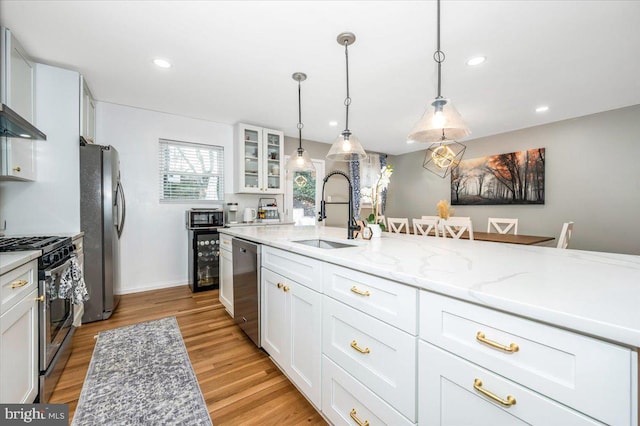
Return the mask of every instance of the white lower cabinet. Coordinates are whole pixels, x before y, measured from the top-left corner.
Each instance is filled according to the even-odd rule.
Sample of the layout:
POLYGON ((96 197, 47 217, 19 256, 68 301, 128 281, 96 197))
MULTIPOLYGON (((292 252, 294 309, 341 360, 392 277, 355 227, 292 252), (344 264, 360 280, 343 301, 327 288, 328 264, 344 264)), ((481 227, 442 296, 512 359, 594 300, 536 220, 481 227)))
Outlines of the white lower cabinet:
POLYGON ((261 320, 262 346, 290 379, 311 402, 320 410, 321 404, 321 308, 322 298, 321 294, 266 268, 261 269, 261 320))
POLYGON ((421 425, 472 425, 477 426, 528 425, 558 425, 567 426, 600 425, 604 424, 502 377, 428 343, 421 341, 419 345, 419 416, 421 425))
POLYGON ((219 299, 222 304, 233 319, 234 314, 233 307, 234 302, 233 295, 233 258, 231 250, 226 250, 222 244, 222 237, 221 241, 220 272, 219 299))
POLYGON ((322 364, 323 371, 322 388, 322 412, 334 425, 383 425, 398 426, 415 424, 405 418, 386 402, 332 361, 327 357, 323 355, 322 364))
POLYGON ((38 293, 37 287, 0 316, 0 403, 32 403, 38 393, 38 305, 37 299, 38 293))
POLYGON ((372 391, 381 397, 411 421, 416 421, 416 400, 415 396, 417 371, 416 364, 416 351, 417 337, 411 335, 324 295, 323 302, 323 323, 322 327, 323 337, 323 353, 372 391))

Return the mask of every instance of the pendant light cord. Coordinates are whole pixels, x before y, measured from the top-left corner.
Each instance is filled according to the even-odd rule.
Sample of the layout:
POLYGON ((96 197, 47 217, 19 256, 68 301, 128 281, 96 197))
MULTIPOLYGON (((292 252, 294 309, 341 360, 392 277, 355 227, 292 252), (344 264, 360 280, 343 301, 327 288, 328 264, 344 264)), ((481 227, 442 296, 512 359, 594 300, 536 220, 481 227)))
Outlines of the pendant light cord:
POLYGON ((438 80, 437 91, 437 99, 442 98, 441 93, 441 65, 443 61, 444 63, 445 58, 445 54, 441 51, 440 46, 440 0, 437 0, 437 49, 433 56, 434 60, 437 64, 437 76, 438 80))
POLYGON ((345 40, 345 49, 346 71, 346 97, 344 103, 346 110, 346 118, 345 133, 349 133, 349 127, 348 123, 349 119, 349 107, 351 102, 349 86, 349 73, 348 50, 348 41, 345 40))
POLYGON ((302 151, 302 129, 304 126, 301 119, 301 83, 299 79, 298 81, 298 96, 299 116, 299 120, 297 125, 299 132, 299 145, 298 152, 302 151))

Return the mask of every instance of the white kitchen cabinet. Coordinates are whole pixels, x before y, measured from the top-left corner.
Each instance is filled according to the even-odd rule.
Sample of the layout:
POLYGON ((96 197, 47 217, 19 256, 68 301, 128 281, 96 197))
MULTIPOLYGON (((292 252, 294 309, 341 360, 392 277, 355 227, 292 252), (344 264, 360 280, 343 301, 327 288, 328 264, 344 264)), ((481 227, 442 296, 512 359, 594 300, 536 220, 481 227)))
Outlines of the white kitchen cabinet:
POLYGON ((232 318, 234 317, 233 304, 234 304, 233 293, 233 265, 232 242, 232 237, 224 234, 220 234, 220 251, 221 255, 220 260, 220 275, 219 296, 219 300, 232 318))
POLYGON ((284 171, 283 167, 284 147, 284 134, 280 131, 244 124, 237 124, 237 138, 235 154, 237 171, 236 176, 236 193, 277 194, 284 192, 284 171))
POLYGON ((38 393, 39 368, 38 361, 38 314, 37 261, 33 260, 3 274, 0 278, 2 306, 0 318, 0 403, 32 403, 38 393))
POLYGON ((34 125, 35 117, 35 68, 33 63, 9 29, 5 28, 1 28, 1 47, 0 45, 2 69, 0 70, 1 80, 0 92, 2 103, 8 106, 23 118, 34 125))
MULTIPOLYGON (((634 354, 630 349, 465 302, 422 290, 420 296, 420 333, 422 339, 527 388, 531 389, 539 394, 608 424, 629 425, 632 421, 633 402, 629 393, 621 390, 632 388, 632 366, 634 362, 634 354), (593 389, 598 389, 599 398, 593 398, 593 389)), ((430 393, 421 387, 419 391, 430 393)))
MULTIPOLYGON (((553 425, 574 426, 601 425, 604 424, 502 377, 421 340, 419 347, 419 357, 421 368, 419 374, 419 390, 420 424, 431 425, 477 425, 481 426, 522 425, 553 425)), ((620 397, 622 392, 611 396, 620 397)), ((600 397, 607 396, 598 391, 600 397)))
POLYGON ((0 144, 0 177, 4 179, 32 181, 36 180, 36 142, 32 140, 2 137, 0 144))
POLYGON ((95 142, 95 137, 96 109, 95 101, 86 80, 83 76, 80 76, 80 85, 79 89, 80 95, 80 136, 90 142, 95 142))
POLYGON ((321 310, 322 298, 321 294, 266 268, 261 269, 262 309, 261 322, 262 336, 262 345, 276 363, 305 396, 320 410, 321 404, 321 310))

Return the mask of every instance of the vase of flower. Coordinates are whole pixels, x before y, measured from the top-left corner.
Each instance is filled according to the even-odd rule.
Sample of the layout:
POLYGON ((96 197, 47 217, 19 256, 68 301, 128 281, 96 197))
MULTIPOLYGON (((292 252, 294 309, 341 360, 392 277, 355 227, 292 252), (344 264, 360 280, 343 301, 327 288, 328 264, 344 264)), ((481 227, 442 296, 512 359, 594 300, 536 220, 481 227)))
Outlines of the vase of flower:
MULTIPOLYGON (((373 225, 382 232, 386 230, 384 224, 380 223, 379 214, 380 216, 381 196, 382 192, 387 188, 390 182, 390 178, 393 172, 393 168, 389 165, 382 167, 380 173, 377 178, 375 185, 372 186, 371 193, 372 213, 366 218, 369 226, 373 225)), ((380 234, 376 235, 376 231, 372 229, 373 231, 373 237, 380 236, 380 234)))

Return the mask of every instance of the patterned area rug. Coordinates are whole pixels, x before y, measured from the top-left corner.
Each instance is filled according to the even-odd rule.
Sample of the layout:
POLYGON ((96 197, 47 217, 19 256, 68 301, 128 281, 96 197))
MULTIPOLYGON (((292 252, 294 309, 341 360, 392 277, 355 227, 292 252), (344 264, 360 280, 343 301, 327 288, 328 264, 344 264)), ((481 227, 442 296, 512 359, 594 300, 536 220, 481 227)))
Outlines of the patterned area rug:
POLYGON ((77 426, 94 425, 213 425, 191 364, 175 317, 168 317, 159 320, 140 323, 99 333, 97 341, 72 424, 77 426))

